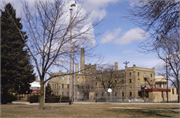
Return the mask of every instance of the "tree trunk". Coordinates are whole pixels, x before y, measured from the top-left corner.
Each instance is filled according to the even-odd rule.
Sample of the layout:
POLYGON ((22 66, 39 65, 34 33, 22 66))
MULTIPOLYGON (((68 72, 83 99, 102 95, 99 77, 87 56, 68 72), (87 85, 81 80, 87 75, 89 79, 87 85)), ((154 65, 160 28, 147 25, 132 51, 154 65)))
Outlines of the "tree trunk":
POLYGON ((180 103, 180 99, 179 92, 179 84, 177 89, 178 97, 178 103, 180 103))
POLYGON ((43 81, 44 83, 43 78, 40 78, 40 86, 41 84, 40 89, 40 94, 39 103, 40 101, 39 105, 39 109, 44 109, 44 86, 43 81))

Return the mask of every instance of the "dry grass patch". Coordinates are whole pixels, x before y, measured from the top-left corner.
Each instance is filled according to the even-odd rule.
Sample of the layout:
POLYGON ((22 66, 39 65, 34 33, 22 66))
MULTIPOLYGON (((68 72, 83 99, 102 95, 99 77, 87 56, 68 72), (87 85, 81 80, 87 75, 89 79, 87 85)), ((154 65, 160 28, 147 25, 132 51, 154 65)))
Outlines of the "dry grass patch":
POLYGON ((46 104, 44 110, 40 110, 38 109, 38 105, 17 105, 9 104, 7 105, 1 105, 1 117, 88 117, 135 117, 179 117, 179 112, 170 111, 166 110, 167 111, 155 110, 147 110, 127 109, 112 109, 109 107, 134 107, 139 108, 137 107, 146 108, 150 108, 148 107, 155 108, 164 108, 162 107, 171 108, 178 108, 178 106, 174 105, 172 106, 168 105, 161 107, 163 106, 151 105, 134 105, 130 104, 126 105, 122 105, 118 104, 119 105, 113 104, 74 104, 70 105, 66 104, 46 104))

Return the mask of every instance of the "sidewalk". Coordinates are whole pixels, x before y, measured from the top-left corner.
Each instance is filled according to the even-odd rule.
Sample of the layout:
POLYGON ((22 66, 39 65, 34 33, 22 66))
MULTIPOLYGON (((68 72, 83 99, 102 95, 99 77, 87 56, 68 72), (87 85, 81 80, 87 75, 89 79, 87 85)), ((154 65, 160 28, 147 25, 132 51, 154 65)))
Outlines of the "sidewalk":
POLYGON ((158 108, 160 109, 154 108, 143 108, 129 107, 110 107, 108 108, 121 109, 135 109, 148 110, 160 110, 173 111, 180 111, 180 109, 168 109, 158 108))

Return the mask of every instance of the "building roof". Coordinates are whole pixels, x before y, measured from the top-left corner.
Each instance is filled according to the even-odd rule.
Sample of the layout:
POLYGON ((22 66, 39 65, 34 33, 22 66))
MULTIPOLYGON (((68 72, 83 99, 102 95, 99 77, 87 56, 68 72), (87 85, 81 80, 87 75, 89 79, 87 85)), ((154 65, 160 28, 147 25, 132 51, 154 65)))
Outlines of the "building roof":
POLYGON ((155 77, 155 83, 160 82, 167 82, 167 80, 165 76, 159 75, 155 77))
POLYGON ((39 81, 35 81, 31 83, 30 82, 31 87, 40 87, 40 82, 39 81))

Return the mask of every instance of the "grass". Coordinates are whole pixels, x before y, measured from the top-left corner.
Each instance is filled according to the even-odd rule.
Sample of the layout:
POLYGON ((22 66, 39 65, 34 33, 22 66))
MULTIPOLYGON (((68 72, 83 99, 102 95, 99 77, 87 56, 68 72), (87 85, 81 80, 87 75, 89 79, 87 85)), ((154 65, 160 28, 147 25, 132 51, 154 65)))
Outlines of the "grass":
POLYGON ((177 111, 171 111, 167 109, 179 109, 179 106, 177 105, 170 105, 172 104, 164 105, 156 105, 130 104, 87 104, 74 104, 70 105, 66 104, 46 104, 44 110, 40 110, 38 109, 38 105, 21 105, 8 104, 4 105, 1 105, 1 117, 88 117, 86 116, 91 117, 179 117, 179 112, 177 111), (112 107, 126 107, 145 108, 153 108, 157 109, 166 108, 167 110, 152 110, 142 109, 119 109, 109 108, 112 107))

